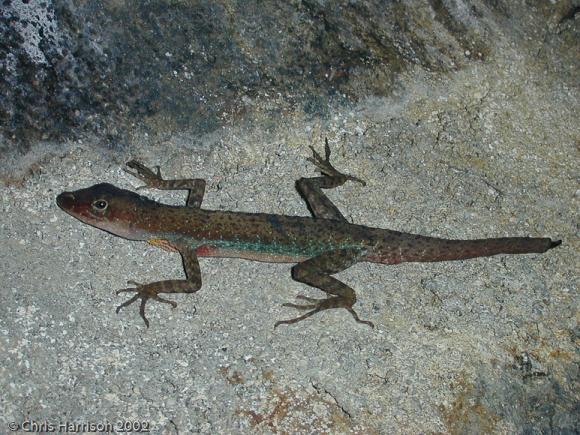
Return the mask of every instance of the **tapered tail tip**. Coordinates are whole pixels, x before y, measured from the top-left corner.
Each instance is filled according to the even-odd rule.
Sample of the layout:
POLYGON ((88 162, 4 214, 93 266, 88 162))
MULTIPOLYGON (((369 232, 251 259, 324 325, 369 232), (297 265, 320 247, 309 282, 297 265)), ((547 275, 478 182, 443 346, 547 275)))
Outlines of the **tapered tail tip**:
POLYGON ((557 240, 555 241, 551 241, 550 245, 548 249, 551 249, 556 247, 560 245, 561 245, 562 241, 561 240, 557 240))

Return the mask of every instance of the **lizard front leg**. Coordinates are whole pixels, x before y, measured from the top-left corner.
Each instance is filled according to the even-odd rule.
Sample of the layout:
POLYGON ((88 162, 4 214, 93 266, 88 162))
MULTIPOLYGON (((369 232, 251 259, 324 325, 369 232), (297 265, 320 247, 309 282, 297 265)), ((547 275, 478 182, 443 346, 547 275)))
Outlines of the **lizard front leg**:
POLYGON ((140 299, 140 314, 148 328, 149 322, 145 315, 145 305, 149 299, 168 304, 174 308, 178 305, 173 301, 168 300, 159 296, 159 293, 193 293, 199 290, 202 285, 201 273, 195 250, 187 246, 174 246, 181 254, 187 279, 185 280, 167 280, 155 282, 147 284, 140 284, 133 281, 128 281, 128 283, 137 286, 133 288, 127 288, 119 290, 115 293, 134 292, 136 293, 133 297, 117 307, 116 312, 140 299))
POLYGON ((145 188, 155 188, 161 190, 188 190, 188 196, 186 205, 189 207, 200 208, 204 195, 206 183, 204 179, 192 179, 166 180, 162 178, 160 171, 160 167, 156 165, 156 173, 136 160, 132 160, 127 163, 127 167, 135 170, 135 172, 125 169, 124 171, 146 183, 145 185, 137 188, 137 190, 145 188))
POLYGON ((324 160, 312 147, 310 147, 313 152, 313 157, 307 159, 311 162, 320 170, 323 176, 312 178, 301 178, 296 183, 296 188, 304 199, 315 218, 346 221, 344 217, 338 209, 322 191, 322 189, 328 189, 338 187, 342 185, 349 180, 361 183, 363 186, 367 184, 362 180, 356 177, 344 174, 335 169, 330 162, 330 149, 327 138, 325 141, 325 156, 324 160))
POLYGON ((321 311, 336 308, 343 308, 350 312, 356 321, 374 327, 373 322, 361 320, 353 308, 356 301, 356 294, 354 290, 331 275, 346 269, 359 261, 366 251, 362 249, 337 249, 312 258, 296 265, 292 269, 292 279, 316 287, 327 293, 329 297, 325 299, 314 299, 300 295, 296 298, 305 300, 311 303, 302 305, 286 303, 282 305, 302 310, 311 310, 305 314, 293 319, 276 322, 275 327, 281 324, 292 324, 303 320, 321 311))

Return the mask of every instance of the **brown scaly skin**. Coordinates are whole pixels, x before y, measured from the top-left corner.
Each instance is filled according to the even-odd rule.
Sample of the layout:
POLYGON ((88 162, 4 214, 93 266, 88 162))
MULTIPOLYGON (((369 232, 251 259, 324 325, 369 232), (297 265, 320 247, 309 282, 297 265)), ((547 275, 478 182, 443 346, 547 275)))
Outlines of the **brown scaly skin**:
POLYGON ((181 254, 187 279, 159 281, 144 285, 129 281, 135 287, 123 289, 116 292, 135 292, 134 296, 117 308, 117 313, 122 308, 140 299, 140 314, 148 327, 149 323, 144 314, 146 302, 150 299, 176 306, 175 302, 160 297, 159 293, 194 293, 202 287, 201 275, 197 256, 234 257, 267 262, 297 263, 292 269, 292 279, 320 289, 327 293, 327 299, 314 299, 299 295, 305 304, 283 304, 307 312, 303 315, 294 319, 278 321, 275 325, 296 323, 320 311, 333 308, 346 308, 358 322, 373 326, 371 322, 359 319, 353 308, 357 297, 353 289, 331 276, 361 261, 389 264, 456 260, 500 254, 542 253, 561 244, 548 238, 531 238, 517 237, 473 240, 448 240, 350 224, 321 190, 340 186, 349 180, 365 184, 361 179, 338 172, 329 162, 330 149, 326 142, 324 159, 313 149, 313 157, 308 159, 319 168, 323 175, 315 178, 302 178, 296 182, 297 189, 306 201, 315 218, 208 210, 200 209, 206 184, 201 179, 163 180, 158 166, 155 173, 136 161, 128 161, 126 171, 145 182, 144 188, 188 190, 187 207, 165 205, 109 184, 98 184, 88 188, 59 194, 56 203, 63 210, 83 222, 127 239, 147 241, 152 244, 181 254))

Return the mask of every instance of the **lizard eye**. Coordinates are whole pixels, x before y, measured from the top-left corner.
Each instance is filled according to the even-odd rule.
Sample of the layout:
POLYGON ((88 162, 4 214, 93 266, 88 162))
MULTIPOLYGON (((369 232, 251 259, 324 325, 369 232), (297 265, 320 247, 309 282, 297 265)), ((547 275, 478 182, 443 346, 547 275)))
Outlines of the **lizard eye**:
POLYGON ((108 204, 105 200, 96 200, 92 205, 92 207, 96 210, 100 211, 104 211, 107 208, 108 204))

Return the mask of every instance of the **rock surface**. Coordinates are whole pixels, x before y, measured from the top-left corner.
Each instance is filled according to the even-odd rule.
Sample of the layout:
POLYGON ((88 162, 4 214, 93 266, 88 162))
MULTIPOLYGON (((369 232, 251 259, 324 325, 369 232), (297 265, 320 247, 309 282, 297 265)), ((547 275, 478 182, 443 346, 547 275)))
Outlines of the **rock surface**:
MULTIPOLYGON (((0 3, 0 157, 1 191, 0 310, 0 427, 30 422, 69 423, 149 423, 152 433, 313 432, 342 433, 572 433, 578 429, 578 201, 578 3, 573 1, 303 1, 40 1, 5 0, 0 3), (178 257, 147 245, 123 240, 79 223, 56 208, 55 194, 105 181, 130 189, 140 184, 119 169, 131 157, 161 167, 166 178, 198 176, 209 181, 204 208, 306 215, 307 210, 292 186, 300 176, 314 176, 308 144, 320 148, 328 136, 337 168, 367 180, 366 188, 352 183, 328 194, 349 220, 357 223, 450 238, 473 238, 514 235, 546 236, 564 240, 560 247, 543 255, 503 256, 459 262, 386 266, 359 264, 338 275, 358 292, 358 312, 376 324, 374 331, 353 322, 348 313, 328 312, 292 327, 273 329, 274 322, 295 314, 279 305, 302 293, 318 297, 317 292, 291 281, 289 266, 224 259, 201 259, 204 287, 195 295, 175 297, 179 307, 149 306, 150 330, 145 329, 135 307, 114 314, 121 300, 112 293, 129 279, 144 282, 183 275, 178 257)), ((148 196, 177 205, 184 201, 180 193, 145 191, 148 196)))
POLYGON ((392 96, 400 73, 415 68, 444 75, 475 62, 485 62, 498 38, 506 32, 520 40, 534 32, 526 27, 532 18, 550 20, 555 26, 560 21, 573 21, 573 5, 566 1, 550 7, 541 2, 518 5, 500 1, 473 1, 413 0, 404 2, 358 1, 178 1, 122 2, 93 0, 81 2, 60 0, 5 0, 0 10, 0 121, 5 139, 27 144, 39 138, 76 138, 91 132, 111 147, 126 145, 136 126, 156 135, 184 131, 209 133, 233 118, 237 120, 258 111, 274 117, 286 113, 303 113, 314 117, 327 116, 332 107, 340 107, 368 96, 392 96))

